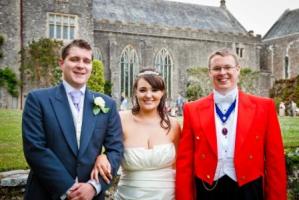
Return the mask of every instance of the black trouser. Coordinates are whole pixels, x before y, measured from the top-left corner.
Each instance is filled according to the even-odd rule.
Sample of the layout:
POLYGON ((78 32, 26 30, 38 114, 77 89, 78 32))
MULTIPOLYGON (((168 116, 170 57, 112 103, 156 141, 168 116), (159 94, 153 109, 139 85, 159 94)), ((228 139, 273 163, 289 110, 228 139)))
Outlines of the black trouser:
POLYGON ((237 182, 236 182, 227 176, 226 175, 224 176, 218 180, 218 182, 216 186, 213 190, 209 191, 205 188, 212 188, 216 183, 216 181, 214 181, 213 186, 209 185, 208 183, 204 183, 206 187, 204 187, 203 182, 200 178, 195 178, 196 190, 197 199, 200 200, 263 200, 263 188, 262 177, 259 178, 244 185, 240 187, 238 186, 237 182))

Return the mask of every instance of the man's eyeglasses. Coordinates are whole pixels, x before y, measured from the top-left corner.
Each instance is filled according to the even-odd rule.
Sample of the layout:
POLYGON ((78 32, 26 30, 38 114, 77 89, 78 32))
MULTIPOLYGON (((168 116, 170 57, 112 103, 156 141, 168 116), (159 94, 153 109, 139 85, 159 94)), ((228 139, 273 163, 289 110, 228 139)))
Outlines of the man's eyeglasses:
POLYGON ((219 73, 217 72, 221 72, 221 70, 224 70, 226 72, 230 72, 235 68, 238 66, 232 66, 228 65, 226 66, 222 66, 224 67, 217 66, 210 68, 211 71, 219 73))

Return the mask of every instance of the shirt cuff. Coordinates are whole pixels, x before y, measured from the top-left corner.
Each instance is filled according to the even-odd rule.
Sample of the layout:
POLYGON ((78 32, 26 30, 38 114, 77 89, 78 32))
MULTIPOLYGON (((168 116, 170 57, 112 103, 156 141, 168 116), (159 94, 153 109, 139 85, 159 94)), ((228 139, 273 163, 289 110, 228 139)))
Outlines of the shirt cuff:
POLYGON ((65 200, 67 198, 67 194, 65 192, 64 194, 60 196, 60 200, 65 200))
MULTIPOLYGON (((70 193, 70 189, 72 188, 74 184, 76 184, 75 182, 64 194, 60 196, 60 200, 66 200, 69 193, 70 193)), ((76 181, 77 183, 77 179, 76 177, 76 181)))
POLYGON ((70 188, 64 193, 64 194, 60 196, 60 200, 66 200, 67 198, 67 196, 69 192, 70 188))
POLYGON ((96 191, 96 195, 98 195, 101 191, 101 187, 100 183, 98 183, 94 180, 89 180, 88 183, 92 185, 96 191))

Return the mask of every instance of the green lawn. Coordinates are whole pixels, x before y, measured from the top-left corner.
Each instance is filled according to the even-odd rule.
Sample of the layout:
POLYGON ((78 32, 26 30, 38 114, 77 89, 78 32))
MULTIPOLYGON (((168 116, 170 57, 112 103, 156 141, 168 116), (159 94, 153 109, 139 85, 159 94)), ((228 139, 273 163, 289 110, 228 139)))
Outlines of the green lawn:
POLYGON ((14 169, 22 169, 27 168, 27 165, 23 155, 22 145, 21 128, 21 118, 22 112, 17 110, 12 110, 0 109, 0 171, 4 171, 14 169))
MULTIPOLYGON (((15 110, 8 110, 0 109, 0 171, 4 171, 14 169, 23 169, 28 167, 24 158, 22 149, 21 128, 21 118, 22 112, 15 110)), ((284 117, 280 119, 283 135, 285 147, 299 147, 299 117, 294 118, 290 117, 284 117)), ((179 121, 182 121, 182 118, 179 118, 179 121)))
POLYGON ((283 136, 284 144, 285 147, 299 147, 299 117, 280 117, 279 119, 283 136))

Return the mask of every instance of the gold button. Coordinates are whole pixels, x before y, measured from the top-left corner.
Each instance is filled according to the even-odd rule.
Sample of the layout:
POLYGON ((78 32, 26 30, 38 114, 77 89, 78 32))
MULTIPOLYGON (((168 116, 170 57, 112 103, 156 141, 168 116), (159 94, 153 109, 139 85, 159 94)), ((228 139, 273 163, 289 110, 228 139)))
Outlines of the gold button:
POLYGON ((211 178, 209 174, 206 175, 206 176, 209 180, 211 178))
POLYGON ((256 137, 256 140, 259 140, 260 136, 259 138, 259 135, 256 135, 255 139, 256 137))
POLYGON ((201 138, 198 136, 196 136, 196 139, 199 140, 201 138))

